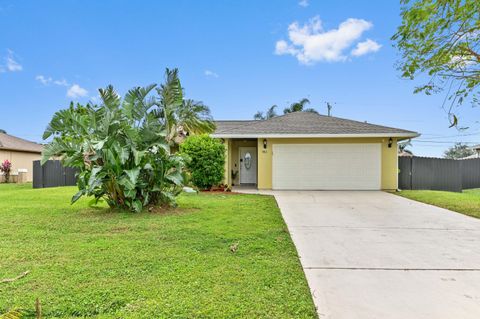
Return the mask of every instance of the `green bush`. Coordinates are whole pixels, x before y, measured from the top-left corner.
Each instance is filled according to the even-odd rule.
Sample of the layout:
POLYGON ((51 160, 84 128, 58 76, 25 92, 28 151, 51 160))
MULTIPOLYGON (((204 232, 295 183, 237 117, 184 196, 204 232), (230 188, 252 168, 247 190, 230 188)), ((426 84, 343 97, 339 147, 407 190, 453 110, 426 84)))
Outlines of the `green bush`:
POLYGON ((186 155, 189 159, 187 167, 191 174, 191 178, 194 185, 202 189, 207 189, 222 182, 224 175, 225 153, 225 146, 218 140, 206 135, 189 136, 180 146, 180 150, 182 154, 186 155))
POLYGON ((160 99, 149 95, 157 85, 151 85, 144 88, 136 87, 128 92, 123 99, 115 92, 112 86, 100 90, 101 105, 77 105, 71 104, 70 108, 56 112, 44 134, 44 139, 54 137, 43 151, 42 164, 52 157, 59 157, 65 166, 77 168, 79 172, 77 178, 78 192, 72 199, 73 203, 83 196, 94 196, 95 200, 105 200, 110 207, 127 209, 138 212, 148 205, 175 205, 175 197, 181 192, 183 185, 182 171, 184 166, 183 159, 179 156, 170 152, 170 145, 168 137, 170 125, 163 115, 181 105, 183 100, 182 89, 176 71, 167 70, 166 82, 157 89, 160 99))

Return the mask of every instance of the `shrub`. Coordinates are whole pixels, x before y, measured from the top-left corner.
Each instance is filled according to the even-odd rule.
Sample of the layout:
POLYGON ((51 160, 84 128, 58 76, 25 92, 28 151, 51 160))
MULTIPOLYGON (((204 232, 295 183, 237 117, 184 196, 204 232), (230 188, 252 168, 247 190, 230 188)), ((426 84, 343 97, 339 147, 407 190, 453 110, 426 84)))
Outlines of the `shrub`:
POLYGON ((5 177, 5 182, 7 183, 9 182, 11 170, 12 164, 9 160, 4 160, 4 162, 0 164, 0 172, 3 172, 5 177))
POLYGON ((191 174, 191 178, 194 185, 202 189, 207 189, 222 182, 224 175, 225 153, 225 146, 218 140, 206 135, 189 136, 180 146, 181 153, 186 155, 189 159, 186 165, 191 174))
POLYGON ((156 87, 153 85, 143 88, 137 87, 129 91, 122 101, 111 86, 99 90, 102 104, 98 106, 89 104, 85 106, 71 104, 70 108, 56 112, 43 136, 45 140, 53 135, 53 140, 45 147, 42 158, 42 164, 54 155, 61 158, 65 166, 78 168, 78 193, 72 197, 72 203, 84 195, 94 196, 96 200, 104 199, 110 207, 117 207, 139 212, 146 206, 152 205, 175 204, 175 198, 181 191, 183 186, 182 182, 183 160, 180 156, 171 154, 167 137, 168 131, 163 116, 166 108, 174 108, 182 103, 182 89, 175 72, 168 73, 167 82, 158 89, 162 99, 158 101, 148 95, 156 87))

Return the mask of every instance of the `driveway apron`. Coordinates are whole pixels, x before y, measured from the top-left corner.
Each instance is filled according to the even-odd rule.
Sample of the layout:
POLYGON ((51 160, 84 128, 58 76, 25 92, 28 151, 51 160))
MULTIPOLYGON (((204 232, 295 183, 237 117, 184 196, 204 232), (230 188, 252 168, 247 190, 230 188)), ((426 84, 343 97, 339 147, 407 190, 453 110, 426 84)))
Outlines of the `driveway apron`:
POLYGON ((320 318, 410 319, 423 318, 427 319, 480 318, 480 220, 469 217, 447 210, 410 200, 380 191, 276 191, 271 193, 275 196, 298 252, 320 318))

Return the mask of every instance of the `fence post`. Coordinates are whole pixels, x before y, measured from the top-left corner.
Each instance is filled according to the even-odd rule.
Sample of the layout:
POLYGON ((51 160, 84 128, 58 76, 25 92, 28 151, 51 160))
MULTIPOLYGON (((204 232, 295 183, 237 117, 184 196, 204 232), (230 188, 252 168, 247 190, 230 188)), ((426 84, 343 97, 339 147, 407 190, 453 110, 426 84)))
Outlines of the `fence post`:
POLYGON ((409 176, 410 180, 410 190, 411 190, 415 189, 413 187, 413 172, 414 158, 412 155, 410 158, 410 172, 409 176))

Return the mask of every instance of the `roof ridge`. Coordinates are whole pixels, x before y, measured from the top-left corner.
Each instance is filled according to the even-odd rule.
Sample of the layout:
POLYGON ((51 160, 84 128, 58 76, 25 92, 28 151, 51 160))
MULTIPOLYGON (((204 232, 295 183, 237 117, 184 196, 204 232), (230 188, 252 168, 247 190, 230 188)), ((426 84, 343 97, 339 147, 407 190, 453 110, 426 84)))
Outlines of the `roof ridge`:
POLYGON ((27 140, 19 137, 4 133, 0 133, 0 148, 3 149, 14 150, 21 151, 36 152, 40 153, 45 145, 36 142, 27 140))
MULTIPOLYGON (((0 133, 0 135, 5 135, 15 139, 21 140, 25 142, 31 143, 39 145, 43 145, 42 144, 32 141, 19 137, 5 133, 0 133)), ((0 142, 1 144, 1 140, 0 142)))
POLYGON ((253 120, 214 120, 214 122, 247 122, 260 121, 262 120, 257 120, 251 119, 253 120))
POLYGON ((355 123, 372 125, 380 127, 392 129, 403 130, 403 129, 398 128, 394 127, 377 124, 366 121, 363 121, 348 119, 340 117, 331 116, 319 114, 317 114, 324 117, 338 119, 344 121, 355 122, 355 123))
POLYGON ((216 132, 219 134, 239 134, 243 135, 254 134, 304 134, 308 135, 323 134, 328 134, 333 135, 340 134, 383 134, 387 135, 394 134, 407 134, 418 136, 417 132, 376 124, 332 116, 323 115, 318 113, 301 111, 302 112, 294 112, 285 114, 265 120, 260 120, 229 122, 224 122, 216 132))

